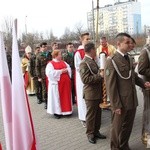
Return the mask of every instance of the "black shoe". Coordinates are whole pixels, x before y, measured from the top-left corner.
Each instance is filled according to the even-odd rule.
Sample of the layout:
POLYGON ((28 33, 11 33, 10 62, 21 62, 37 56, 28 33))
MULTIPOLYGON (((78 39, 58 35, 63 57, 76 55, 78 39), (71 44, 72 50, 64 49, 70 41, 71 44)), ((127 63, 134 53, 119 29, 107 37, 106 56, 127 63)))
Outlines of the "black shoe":
POLYGON ((35 94, 29 94, 29 96, 35 96, 35 94))
POLYGON ((85 128, 86 128, 86 121, 81 121, 82 126, 85 128))
POLYGON ((47 109, 47 103, 45 103, 44 108, 45 109, 47 109))
POLYGON ((89 135, 88 140, 90 143, 95 144, 96 142, 96 141, 95 137, 90 137, 89 135))
POLYGON ((39 104, 43 103, 42 102, 42 100, 38 99, 37 102, 39 104))
POLYGON ((61 115, 55 114, 54 113, 54 117, 57 119, 60 119, 61 117, 61 115))
POLYGON ((104 135, 99 132, 94 136, 97 138, 102 139, 106 139, 106 136, 104 135))

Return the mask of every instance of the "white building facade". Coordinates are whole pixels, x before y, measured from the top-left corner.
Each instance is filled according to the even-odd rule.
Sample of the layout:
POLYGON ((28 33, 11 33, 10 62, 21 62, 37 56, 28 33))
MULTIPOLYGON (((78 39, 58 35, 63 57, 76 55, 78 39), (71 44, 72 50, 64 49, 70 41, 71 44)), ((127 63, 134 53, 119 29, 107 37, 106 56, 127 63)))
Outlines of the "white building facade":
MULTIPOLYGON (((120 32, 126 32, 132 35, 135 34, 141 33, 141 3, 136 1, 128 1, 126 2, 118 2, 113 5, 106 5, 105 7, 101 7, 99 10, 99 30, 98 28, 99 33, 113 35, 115 35, 120 32)), ((96 9, 94 9, 94 16, 90 11, 87 15, 88 28, 92 31, 93 29, 93 15, 94 17, 94 23, 96 26, 96 9)), ((94 29, 95 31, 95 26, 94 29)))

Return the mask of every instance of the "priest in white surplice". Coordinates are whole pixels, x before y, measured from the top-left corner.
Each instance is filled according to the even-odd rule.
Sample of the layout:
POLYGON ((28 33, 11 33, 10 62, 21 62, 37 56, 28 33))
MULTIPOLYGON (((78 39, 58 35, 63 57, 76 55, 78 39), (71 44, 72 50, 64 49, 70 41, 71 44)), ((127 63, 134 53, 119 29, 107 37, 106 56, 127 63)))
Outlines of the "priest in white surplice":
POLYGON ((65 62, 61 60, 61 54, 60 50, 54 50, 52 53, 53 60, 48 63, 46 67, 46 74, 48 78, 48 100, 47 113, 54 114, 55 118, 59 119, 61 116, 62 115, 68 115, 72 114, 72 106, 71 87, 71 69, 69 65, 65 62))
POLYGON ((80 38, 81 38, 81 42, 82 44, 75 53, 74 57, 75 71, 75 80, 76 92, 77 100, 78 112, 78 116, 81 121, 81 122, 83 125, 83 127, 87 126, 85 125, 86 117, 86 107, 85 100, 83 98, 83 84, 81 80, 81 78, 79 72, 79 66, 81 62, 84 57, 85 54, 84 49, 84 45, 88 43, 90 40, 90 38, 89 33, 86 33, 82 34, 80 38))

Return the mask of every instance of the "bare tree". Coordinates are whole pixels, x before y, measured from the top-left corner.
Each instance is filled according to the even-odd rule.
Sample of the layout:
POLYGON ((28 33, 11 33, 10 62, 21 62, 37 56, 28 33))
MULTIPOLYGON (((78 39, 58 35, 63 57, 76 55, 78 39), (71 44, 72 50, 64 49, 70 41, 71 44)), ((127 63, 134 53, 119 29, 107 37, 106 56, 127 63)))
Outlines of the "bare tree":
POLYGON ((11 52, 12 48, 12 32, 13 22, 13 18, 11 17, 5 17, 4 19, 4 23, 2 25, 2 31, 4 35, 4 40, 6 48, 7 51, 10 52, 11 52))
POLYGON ((77 40, 79 40, 80 35, 85 32, 89 32, 88 31, 87 29, 84 29, 84 27, 82 23, 80 22, 75 25, 74 34, 74 38, 77 40))
POLYGON ((43 33, 40 33, 36 32, 34 33, 29 33, 27 34, 23 33, 22 36, 21 43, 24 43, 25 46, 30 45, 33 49, 35 46, 36 45, 37 45, 44 40, 43 35, 43 33))
POLYGON ((67 43, 72 41, 73 40, 71 36, 71 32, 69 28, 66 28, 64 33, 61 37, 60 39, 61 43, 67 43))
POLYGON ((53 41, 57 41, 59 39, 55 36, 54 35, 52 30, 48 31, 47 29, 45 36, 46 34, 46 40, 48 43, 52 43, 53 41))

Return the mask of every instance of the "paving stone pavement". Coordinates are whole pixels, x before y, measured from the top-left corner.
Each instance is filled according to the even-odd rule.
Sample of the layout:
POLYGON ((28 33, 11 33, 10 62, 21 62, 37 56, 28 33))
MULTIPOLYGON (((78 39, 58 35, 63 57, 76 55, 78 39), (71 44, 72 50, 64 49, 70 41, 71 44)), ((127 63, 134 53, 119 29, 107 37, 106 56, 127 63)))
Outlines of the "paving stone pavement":
MULTIPOLYGON (((67 116, 63 117, 60 119, 56 119, 52 116, 46 113, 46 110, 44 110, 44 104, 37 104, 35 96, 30 96, 29 99, 32 115, 35 128, 36 135, 39 142, 40 148, 42 150, 110 150, 110 130, 111 116, 111 112, 108 110, 103 110, 102 113, 102 118, 101 133, 105 134, 108 138, 105 140, 97 140, 97 144, 90 144, 87 140, 87 138, 85 134, 85 128, 83 128, 79 120, 78 119, 77 112, 77 108, 75 104, 74 106, 74 110, 73 115, 67 117, 67 116)), ((141 140, 141 136, 142 114, 142 104, 143 104, 141 100, 139 100, 139 105, 137 111, 133 129, 130 140, 130 146, 132 150, 146 150, 145 146, 142 144, 141 140)), ((5 150, 6 149, 5 144, 3 128, 1 106, 0 109, 0 141, 2 142, 3 150, 5 150)))

